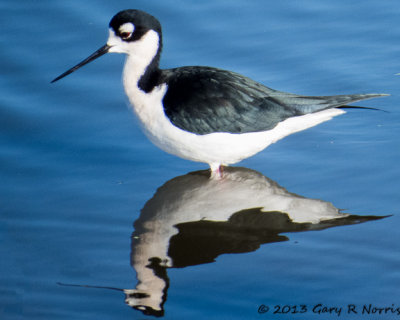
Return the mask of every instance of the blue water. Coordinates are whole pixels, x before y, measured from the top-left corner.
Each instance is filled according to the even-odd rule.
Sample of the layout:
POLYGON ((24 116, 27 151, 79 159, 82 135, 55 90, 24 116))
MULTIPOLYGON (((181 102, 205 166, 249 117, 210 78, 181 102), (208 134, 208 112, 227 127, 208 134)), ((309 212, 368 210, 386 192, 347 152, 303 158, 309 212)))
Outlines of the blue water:
POLYGON ((0 5, 1 47, 0 112, 0 319, 152 319, 137 305, 152 305, 164 319, 396 319, 400 296, 399 195, 400 77, 394 74, 400 72, 400 3, 394 0, 280 1, 79 1, 4 1, 0 5), (55 84, 49 83, 52 79, 102 46, 106 42, 108 21, 117 11, 127 8, 142 9, 158 17, 164 28, 164 48, 161 65, 166 68, 184 65, 209 65, 236 71, 278 90, 308 95, 383 92, 392 96, 359 103, 387 111, 350 110, 343 116, 285 139, 227 172, 235 178, 216 185, 205 177, 206 165, 186 161, 164 153, 151 144, 141 132, 125 98, 120 80, 124 57, 116 54, 105 56, 55 84), (339 208, 351 216, 311 224, 300 220, 327 213, 340 216, 339 208), (281 311, 304 313, 273 314, 278 305, 281 311), (283 211, 300 219, 293 222, 283 211), (339 316, 333 311, 342 308, 339 316))

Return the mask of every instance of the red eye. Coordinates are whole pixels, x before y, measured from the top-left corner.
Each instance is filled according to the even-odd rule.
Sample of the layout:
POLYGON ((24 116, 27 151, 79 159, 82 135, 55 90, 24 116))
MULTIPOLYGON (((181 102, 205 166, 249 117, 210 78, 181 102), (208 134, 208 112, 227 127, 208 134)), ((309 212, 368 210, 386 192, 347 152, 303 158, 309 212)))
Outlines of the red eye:
POLYGON ((129 39, 131 37, 132 33, 133 32, 123 32, 120 34, 121 38, 125 40, 125 39, 129 39))

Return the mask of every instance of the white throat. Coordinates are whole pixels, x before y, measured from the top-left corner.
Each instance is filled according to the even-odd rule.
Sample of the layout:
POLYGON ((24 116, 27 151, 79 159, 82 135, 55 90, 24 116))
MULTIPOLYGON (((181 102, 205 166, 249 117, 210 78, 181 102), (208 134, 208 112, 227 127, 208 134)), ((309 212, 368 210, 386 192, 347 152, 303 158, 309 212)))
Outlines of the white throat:
POLYGON ((127 42, 118 37, 112 29, 109 30, 109 37, 107 43, 110 47, 109 52, 122 53, 128 54, 125 64, 123 74, 123 81, 126 92, 129 98, 131 96, 128 91, 134 87, 137 87, 138 82, 157 53, 160 43, 160 38, 157 32, 150 30, 142 36, 142 38, 136 41, 127 42))
POLYGON ((110 36, 107 44, 111 46, 110 52, 115 52, 128 54, 125 64, 123 74, 123 80, 126 93, 130 96, 128 90, 133 87, 137 87, 138 82, 157 53, 160 41, 158 33, 150 29, 140 40, 132 42, 126 42, 117 37, 111 29, 110 32, 110 36))
POLYGON ((157 144, 154 138, 154 129, 160 127, 156 119, 164 118, 163 110, 161 102, 166 90, 166 85, 161 85, 156 87, 150 92, 146 92, 139 87, 139 81, 144 74, 159 50, 160 42, 160 38, 157 32, 150 30, 139 40, 131 42, 127 42, 123 41, 110 30, 110 36, 107 44, 111 46, 111 52, 127 53, 127 57, 124 65, 123 78, 124 89, 135 112, 142 124, 142 128, 152 141, 157 144))

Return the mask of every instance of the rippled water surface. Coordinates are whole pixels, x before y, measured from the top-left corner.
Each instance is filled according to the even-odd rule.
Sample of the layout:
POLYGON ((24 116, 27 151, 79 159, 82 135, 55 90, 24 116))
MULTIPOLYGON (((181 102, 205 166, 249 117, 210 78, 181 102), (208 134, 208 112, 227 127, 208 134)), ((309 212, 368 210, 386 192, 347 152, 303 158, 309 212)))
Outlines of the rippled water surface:
POLYGON ((396 1, 224 1, 21 1, 3 2, 0 6, 1 45, 0 56, 0 240, 0 319, 149 319, 158 316, 168 319, 395 319, 400 317, 399 192, 400 77, 395 74, 400 72, 400 3, 396 1), (308 95, 383 92, 392 96, 361 102, 362 106, 378 108, 387 112, 355 109, 326 123, 289 137, 227 171, 224 181, 208 180, 207 165, 182 160, 160 151, 144 137, 127 103, 120 80, 124 57, 110 53, 55 84, 49 84, 52 79, 102 46, 106 42, 108 21, 117 11, 128 8, 142 9, 158 17, 164 28, 164 49, 161 64, 166 68, 184 65, 208 65, 236 71, 278 90, 308 95))

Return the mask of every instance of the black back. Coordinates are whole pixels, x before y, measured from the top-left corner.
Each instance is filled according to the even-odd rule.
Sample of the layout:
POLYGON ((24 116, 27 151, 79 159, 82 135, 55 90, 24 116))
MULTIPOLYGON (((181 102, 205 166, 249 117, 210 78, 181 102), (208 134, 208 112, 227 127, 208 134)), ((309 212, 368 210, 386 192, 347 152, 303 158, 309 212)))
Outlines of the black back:
POLYGON ((347 95, 312 97, 302 96, 273 90, 237 73, 209 67, 184 67, 166 70, 159 70, 159 63, 162 47, 162 32, 160 22, 151 15, 143 11, 131 9, 122 11, 115 15, 110 22, 110 26, 118 36, 129 42, 138 40, 151 29, 159 34, 159 45, 157 53, 138 82, 139 88, 147 93, 151 92, 158 84, 165 83, 169 86, 163 101, 165 114, 175 126, 187 131, 200 135, 216 132, 243 133, 265 131, 273 128, 280 122, 288 118, 318 111, 330 108, 339 107, 355 101, 375 97, 381 95, 347 95), (135 32, 128 38, 124 38, 119 29, 125 23, 133 23, 135 32))
POLYGON ((297 111, 286 107, 273 99, 266 99, 266 87, 236 73, 208 67, 183 67, 166 71, 167 77, 168 90, 163 101, 165 113, 173 124, 182 129, 198 134, 205 134, 215 132, 221 132, 242 133, 266 130, 272 128, 280 121, 298 113, 297 111))
POLYGON ((175 126, 187 131, 201 135, 216 132, 243 133, 265 131, 273 128, 280 122, 288 118, 344 105, 351 102, 374 97, 380 95, 346 95, 311 97, 298 95, 277 91, 269 88, 237 73, 209 67, 197 67, 184 67, 162 71, 162 81, 167 83, 168 89, 163 101, 165 114, 175 126))

